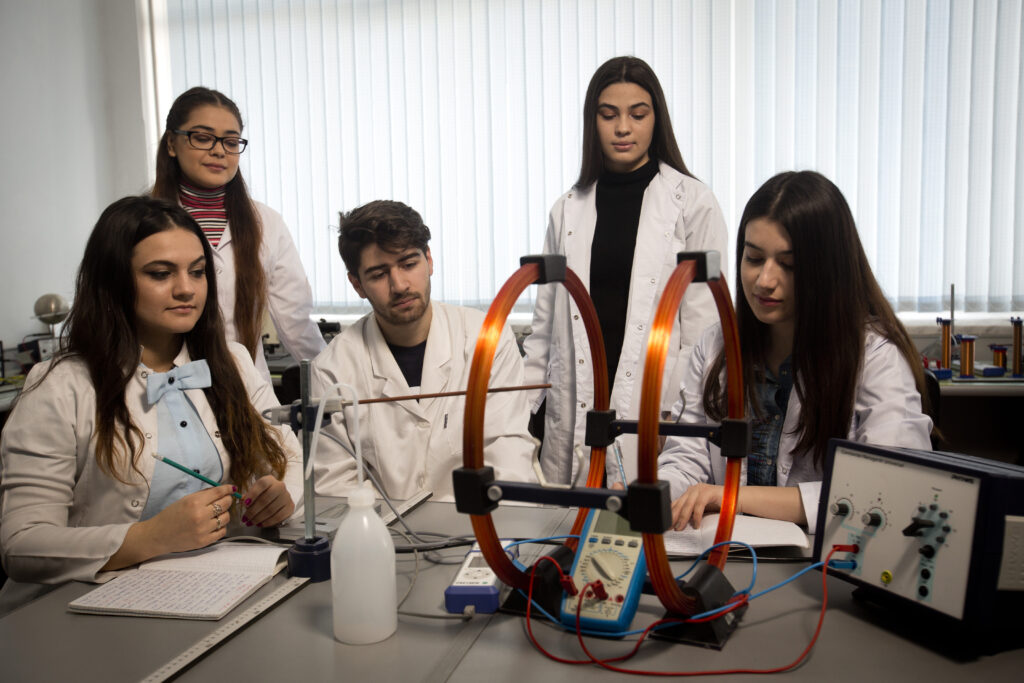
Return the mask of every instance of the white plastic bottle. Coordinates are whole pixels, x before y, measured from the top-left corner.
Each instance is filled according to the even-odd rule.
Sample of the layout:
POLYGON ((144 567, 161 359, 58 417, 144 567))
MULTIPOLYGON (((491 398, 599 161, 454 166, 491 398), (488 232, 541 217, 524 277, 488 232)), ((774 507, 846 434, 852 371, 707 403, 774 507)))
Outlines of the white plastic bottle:
POLYGON ((369 489, 359 488, 348 494, 348 510, 335 534, 331 555, 334 636, 338 641, 349 644, 367 644, 381 641, 392 635, 397 627, 397 597, 394 543, 385 525, 373 508, 374 494, 369 489))

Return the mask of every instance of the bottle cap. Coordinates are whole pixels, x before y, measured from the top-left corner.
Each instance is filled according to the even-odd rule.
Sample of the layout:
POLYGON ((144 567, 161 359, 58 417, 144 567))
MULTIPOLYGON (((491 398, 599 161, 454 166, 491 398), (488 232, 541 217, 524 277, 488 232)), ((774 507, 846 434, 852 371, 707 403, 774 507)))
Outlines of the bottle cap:
POLYGON ((372 507, 375 500, 375 496, 373 492, 367 488, 359 487, 349 492, 347 498, 347 504, 353 508, 372 507))

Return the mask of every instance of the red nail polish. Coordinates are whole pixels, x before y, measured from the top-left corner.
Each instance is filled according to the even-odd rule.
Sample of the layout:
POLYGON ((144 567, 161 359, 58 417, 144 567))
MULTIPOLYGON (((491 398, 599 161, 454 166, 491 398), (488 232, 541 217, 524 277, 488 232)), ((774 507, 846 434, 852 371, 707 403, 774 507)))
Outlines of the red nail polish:
POLYGON ((241 521, 247 525, 249 524, 247 517, 243 515, 241 519, 241 521))
POLYGON ((251 503, 251 499, 247 498, 244 500, 244 504, 248 507, 251 503))

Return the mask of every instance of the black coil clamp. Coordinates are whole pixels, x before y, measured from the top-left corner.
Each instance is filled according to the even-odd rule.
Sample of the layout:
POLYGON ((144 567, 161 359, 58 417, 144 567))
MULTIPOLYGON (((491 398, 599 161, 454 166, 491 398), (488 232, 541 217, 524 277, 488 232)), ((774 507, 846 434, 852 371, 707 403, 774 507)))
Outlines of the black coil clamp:
POLYGON ((547 254, 541 255, 530 255, 521 257, 520 262, 520 266, 536 263, 539 268, 539 272, 534 284, 546 284, 554 282, 565 282, 566 277, 567 263, 565 255, 547 254))
POLYGON ((677 264, 687 260, 695 261, 696 265, 696 274, 693 279, 693 282, 706 282, 710 280, 717 280, 721 278, 721 254, 717 251, 704 251, 700 252, 681 252, 677 253, 677 264))
POLYGON ((473 515, 484 515, 490 513, 498 507, 498 502, 489 498, 488 491, 495 482, 494 469, 488 465, 477 469, 462 467, 454 469, 452 473, 453 485, 453 491, 458 512, 473 515))

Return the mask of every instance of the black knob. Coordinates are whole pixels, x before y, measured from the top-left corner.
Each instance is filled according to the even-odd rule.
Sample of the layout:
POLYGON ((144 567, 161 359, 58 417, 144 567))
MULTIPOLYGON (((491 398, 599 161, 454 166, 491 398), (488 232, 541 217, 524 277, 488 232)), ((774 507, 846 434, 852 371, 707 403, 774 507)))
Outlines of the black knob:
POLYGON ((921 577, 926 580, 931 578, 931 573, 929 569, 925 568, 923 568, 920 572, 921 577))
POLYGON ((926 597, 929 593, 928 587, 923 585, 918 587, 918 592, 921 597, 926 597))
POLYGON ((926 558, 930 559, 934 557, 935 553, 935 548, 930 545, 924 545, 919 549, 919 553, 926 558))
POLYGON ((948 517, 948 513, 944 511, 939 513, 939 517, 942 519, 946 519, 948 517))
POLYGON ((929 505, 929 508, 934 511, 935 510, 937 510, 938 506, 934 503, 929 505))
POLYGON ((940 545, 944 544, 945 540, 946 540, 944 536, 940 536, 936 538, 936 542, 940 545))
POLYGON ((873 511, 864 514, 861 519, 862 523, 867 526, 879 526, 882 522, 882 516, 877 512, 873 511))
POLYGON ((904 536, 920 536, 923 529, 934 527, 934 521, 920 517, 913 517, 911 524, 906 527, 902 532, 904 536))
POLYGON ((830 506, 830 510, 833 515, 840 516, 844 517, 850 514, 850 506, 844 501, 834 503, 830 506))
POLYGON ((951 531, 951 527, 948 525, 943 525, 942 527, 942 531, 945 533, 949 533, 951 531))

